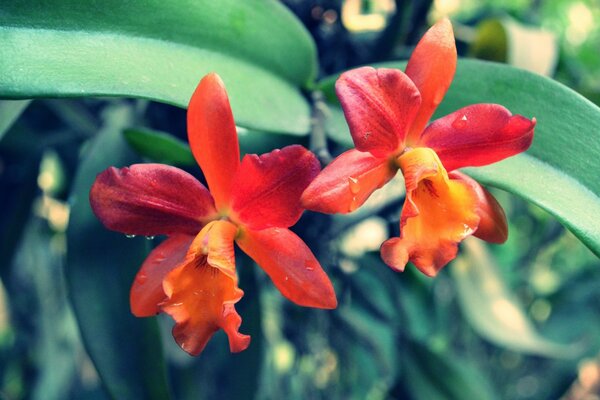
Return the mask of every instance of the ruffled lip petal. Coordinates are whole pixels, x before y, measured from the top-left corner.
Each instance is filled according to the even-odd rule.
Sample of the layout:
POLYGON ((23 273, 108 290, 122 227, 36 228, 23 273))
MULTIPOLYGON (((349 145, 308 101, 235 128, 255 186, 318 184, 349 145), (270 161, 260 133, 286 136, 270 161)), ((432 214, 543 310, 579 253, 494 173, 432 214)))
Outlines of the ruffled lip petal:
POLYGON ((348 71, 342 74, 336 83, 336 93, 339 98, 357 150, 371 153, 376 157, 386 157, 395 153, 401 145, 419 109, 421 102, 421 97, 417 88, 409 77, 399 70, 382 68, 363 67, 348 71))
POLYGON ((513 115, 503 106, 496 104, 475 104, 458 110, 431 123, 423 133, 419 145, 432 148, 438 155, 446 169, 450 171, 467 166, 481 166, 490 164, 527 150, 532 142, 536 122, 535 118, 531 120, 519 115, 513 115))
POLYGON ((160 312, 159 304, 166 299, 162 283, 167 274, 176 267, 183 261, 194 238, 193 236, 181 235, 174 235, 163 242, 150 253, 144 262, 135 279, 130 292, 130 300, 131 310, 134 315, 138 317, 144 317, 156 315, 160 312))
POLYGON ((193 154, 203 172, 218 209, 228 208, 231 194, 233 178, 239 166, 240 160, 239 146, 236 128, 227 93, 223 82, 217 74, 212 73, 205 76, 201 81, 190 99, 187 116, 188 137, 193 154))
POLYGON ((176 324, 173 329, 173 336, 182 349, 192 355, 198 355, 203 350, 210 339, 219 329, 223 329, 228 336, 231 351, 241 351, 247 348, 250 342, 250 337, 239 333, 238 329, 242 320, 235 310, 234 305, 243 296, 243 292, 236 286, 236 282, 218 269, 208 265, 191 262, 183 264, 169 273, 164 282, 165 290, 168 294, 168 299, 163 302, 161 306, 163 311, 169 314, 174 319, 176 324))
POLYGON ((476 181, 468 176, 457 171, 454 171, 449 174, 452 179, 459 179, 469 185, 476 195, 478 200, 477 212, 480 218, 480 221, 474 236, 491 243, 502 244, 508 239, 508 223, 503 209, 494 196, 490 193, 476 181))
POLYGON ((334 309, 338 304, 332 284, 317 260, 308 247, 300 238, 288 229, 272 228, 258 231, 246 230, 241 233, 237 240, 239 247, 255 261, 269 276, 275 285, 284 296, 293 302, 302 306, 327 309, 334 309))
POLYGON ((407 187, 407 195, 401 218, 401 237, 388 240, 382 245, 381 254, 384 262, 394 269, 402 271, 409 260, 426 275, 433 276, 457 255, 458 243, 477 229, 480 219, 477 213, 477 197, 469 185, 460 180, 450 179, 436 155, 430 148, 418 148, 407 152, 398 159, 404 174, 407 187))
POLYGON ((406 73, 414 83, 419 90, 422 100, 418 113, 411 127, 407 139, 408 145, 413 145, 417 142, 427 123, 442 100, 452 82, 456 69, 457 55, 452 26, 448 18, 443 18, 428 30, 418 43, 410 58, 406 68, 406 73))
POLYGON ((377 158, 367 152, 363 152, 353 149, 340 155, 315 178, 301 196, 302 205, 307 209, 323 213, 348 213, 354 211, 364 203, 374 191, 381 187, 395 176, 398 168, 392 166, 390 161, 384 158, 377 158))
POLYGON ((179 233, 196 234, 216 213, 212 197, 206 188, 190 174, 177 168, 161 164, 137 164, 119 169, 111 167, 98 175, 90 191, 90 204, 95 215, 109 229, 128 234, 152 236, 160 234, 170 235, 179 233))
POLYGON ((261 155, 246 155, 243 159, 238 172, 234 180, 234 191, 232 195, 232 208, 236 218, 245 225, 254 229, 262 229, 272 227, 288 227, 296 223, 304 210, 300 202, 300 195, 320 171, 320 163, 312 152, 299 145, 293 145, 261 155))
POLYGON ((214 221, 209 224, 197 235, 189 249, 183 262, 169 273, 163 281, 163 288, 166 298, 160 305, 162 310, 170 315, 176 322, 173 332, 173 336, 182 349, 192 355, 197 355, 203 350, 214 333, 221 329, 228 335, 231 352, 241 351, 247 348, 251 338, 238 332, 242 320, 235 310, 234 304, 240 300, 244 293, 237 287, 233 242, 237 229, 234 225, 226 221, 214 221))

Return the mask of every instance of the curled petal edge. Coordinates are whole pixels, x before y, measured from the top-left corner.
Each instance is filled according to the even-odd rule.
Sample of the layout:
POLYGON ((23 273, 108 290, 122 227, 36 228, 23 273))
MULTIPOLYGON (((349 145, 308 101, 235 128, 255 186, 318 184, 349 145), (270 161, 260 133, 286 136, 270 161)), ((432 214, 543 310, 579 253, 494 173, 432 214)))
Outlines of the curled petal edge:
POLYGON ((408 151, 398 158, 405 177, 407 195, 401 218, 401 237, 390 239, 382 244, 381 255, 385 263, 395 270, 403 271, 407 262, 411 261, 425 275, 434 276, 450 261, 455 258, 458 248, 458 243, 476 230, 480 220, 477 210, 477 196, 468 184, 456 179, 451 179, 433 150, 426 148, 419 148, 408 151))
POLYGON ((228 221, 214 221, 206 226, 194 240, 183 262, 169 273, 163 281, 163 289, 167 297, 160 305, 162 310, 170 315, 175 321, 173 336, 182 349, 192 355, 197 355, 203 350, 210 339, 219 329, 223 329, 228 337, 231 352, 238 352, 247 348, 251 338, 238 332, 242 319, 237 313, 234 306, 243 296, 243 292, 237 286, 233 245, 233 241, 238 229, 228 221))

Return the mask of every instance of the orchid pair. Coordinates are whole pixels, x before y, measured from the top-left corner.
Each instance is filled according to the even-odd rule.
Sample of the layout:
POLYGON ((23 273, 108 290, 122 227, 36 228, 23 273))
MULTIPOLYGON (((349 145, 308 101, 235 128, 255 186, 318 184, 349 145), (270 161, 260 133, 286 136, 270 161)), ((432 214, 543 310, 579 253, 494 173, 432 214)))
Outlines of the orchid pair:
POLYGON ((122 169, 110 168, 99 174, 89 194, 93 211, 107 228, 127 234, 151 236, 166 235, 166 239, 151 252, 140 269, 131 290, 131 310, 137 316, 150 316, 162 312, 168 313, 175 321, 173 337, 184 350, 193 355, 199 354, 216 331, 224 329, 232 352, 242 351, 249 345, 250 337, 239 332, 241 320, 234 307, 244 293, 238 288, 234 251, 234 242, 262 268, 285 297, 299 305, 330 309, 337 305, 333 286, 314 255, 302 240, 288 229, 298 221, 304 208, 327 213, 347 213, 362 205, 372 192, 390 180, 400 169, 404 175, 407 193, 400 224, 402 236, 385 241, 381 249, 384 262, 401 271, 409 260, 427 275, 433 275, 456 255, 458 243, 470 234, 492 242, 503 242, 507 235, 506 219, 498 202, 474 180, 455 170, 465 166, 485 165, 526 150, 532 141, 535 122, 520 116, 513 116, 502 106, 491 104, 469 106, 425 126, 449 87, 455 71, 456 53, 451 24, 444 19, 429 30, 417 46, 404 73, 399 70, 362 68, 343 73, 335 86, 357 148, 343 153, 321 172, 316 156, 301 146, 294 145, 262 155, 246 155, 241 161, 235 123, 223 83, 215 73, 203 78, 190 100, 188 111, 188 137, 193 154, 201 168, 210 191, 190 174, 174 167, 158 164, 138 164, 122 169))

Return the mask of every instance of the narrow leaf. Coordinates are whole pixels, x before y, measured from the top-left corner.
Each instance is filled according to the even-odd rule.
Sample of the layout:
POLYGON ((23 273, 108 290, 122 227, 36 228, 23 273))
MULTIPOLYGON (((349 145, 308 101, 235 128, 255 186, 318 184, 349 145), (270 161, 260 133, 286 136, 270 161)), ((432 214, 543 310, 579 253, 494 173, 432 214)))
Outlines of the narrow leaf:
POLYGON ((540 335, 501 277, 492 255, 481 241, 471 238, 464 241, 464 255, 455 260, 453 264, 449 269, 457 286, 457 294, 462 309, 467 319, 478 333, 488 340, 498 345, 517 351, 533 354, 552 357, 573 357, 577 355, 576 347, 572 345, 566 345, 555 343, 545 338, 540 335))
POLYGON ((90 187, 97 174, 110 165, 124 166, 137 160, 121 136, 122 128, 132 123, 130 109, 120 106, 107 113, 109 122, 104 130, 100 132, 83 157, 74 184, 71 200, 72 206, 67 234, 68 248, 66 275, 73 307, 87 350, 99 373, 103 383, 112 397, 120 399, 164 399, 169 397, 163 354, 156 319, 138 319, 131 314, 129 306, 129 289, 136 273, 146 254, 146 241, 142 238, 128 239, 123 235, 106 230, 92 213, 88 199, 90 187))
POLYGON ((411 341, 405 345, 406 353, 404 358, 405 366, 404 370, 406 374, 403 383, 415 400, 492 400, 497 399, 492 386, 486 376, 473 365, 465 360, 459 359, 456 355, 438 350, 418 341, 411 341))
POLYGON ((192 154, 188 144, 167 133, 146 129, 126 129, 123 134, 129 145, 141 156, 156 162, 173 165, 186 166, 196 165, 196 162, 192 154))

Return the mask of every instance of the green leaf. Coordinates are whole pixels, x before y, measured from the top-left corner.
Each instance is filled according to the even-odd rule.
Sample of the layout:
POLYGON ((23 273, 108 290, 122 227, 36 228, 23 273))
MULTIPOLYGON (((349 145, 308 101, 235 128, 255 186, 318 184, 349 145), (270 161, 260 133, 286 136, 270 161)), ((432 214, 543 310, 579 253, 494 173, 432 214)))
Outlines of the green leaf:
POLYGON ((576 346, 559 344, 546 339, 539 334, 530 320, 503 280, 493 259, 493 255, 488 251, 483 243, 473 238, 467 238, 464 242, 463 255, 454 261, 452 266, 449 270, 457 286, 457 294, 461 308, 467 319, 476 331, 485 338, 498 345, 517 351, 533 354, 552 357, 577 357, 579 350, 576 346))
POLYGON ((9 101, 0 101, 0 141, 1 141, 5 133, 11 128, 13 124, 27 107, 30 104, 31 100, 9 101))
POLYGON ((127 239, 124 235, 109 231, 102 226, 92 213, 88 200, 90 188, 97 174, 110 165, 125 165, 137 161, 120 134, 123 128, 132 124, 131 111, 128 107, 118 106, 106 113, 108 122, 106 128, 99 133, 84 155, 75 180, 71 199, 72 205, 67 236, 68 246, 67 263, 65 272, 73 306, 86 348, 98 371, 103 383, 114 398, 123 399, 164 399, 169 397, 165 367, 157 324, 155 318, 139 319, 131 314, 129 306, 129 288, 147 252, 147 243, 143 238, 127 239))
POLYGON ((192 154, 188 144, 167 133, 146 129, 126 129, 123 134, 129 145, 140 155, 157 162, 175 165, 185 166, 196 165, 196 162, 192 154))
MULTIPOLYGON (((455 79, 433 118, 439 118, 467 105, 479 103, 497 103, 507 107, 512 113, 537 118, 537 123, 533 145, 526 153, 486 167, 465 169, 467 173, 484 183, 498 187, 520 196, 542 207, 560 221, 596 254, 600 257, 600 228, 596 221, 600 211, 600 180, 597 175, 600 168, 600 143, 598 129, 600 125, 600 108, 570 89, 548 78, 504 65, 474 60, 459 60, 455 79)), ((347 146, 347 132, 348 128, 339 118, 332 117, 328 126, 338 132, 329 136, 334 140, 340 137, 346 138, 337 142, 347 146)), ((332 103, 332 107, 337 107, 334 97, 333 87, 336 77, 329 77, 318 85, 332 103)), ((405 61, 378 65, 404 69, 405 61)))
POLYGON ((183 0, 178 2, 109 0, 96 4, 74 0, 50 0, 34 3, 22 0, 3 3, 0 27, 0 96, 11 98, 110 96, 140 97, 185 107, 200 78, 210 72, 217 72, 226 83, 237 124, 245 127, 305 135, 309 130, 309 107, 299 88, 312 84, 316 71, 316 55, 314 43, 304 28, 284 6, 273 0, 183 0))
POLYGON ((448 351, 441 351, 417 340, 411 340, 403 346, 403 360, 405 365, 403 369, 405 373, 403 384, 411 394, 411 398, 418 400, 492 400, 497 398, 488 378, 471 363, 452 354, 448 351))

